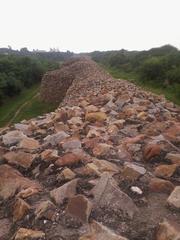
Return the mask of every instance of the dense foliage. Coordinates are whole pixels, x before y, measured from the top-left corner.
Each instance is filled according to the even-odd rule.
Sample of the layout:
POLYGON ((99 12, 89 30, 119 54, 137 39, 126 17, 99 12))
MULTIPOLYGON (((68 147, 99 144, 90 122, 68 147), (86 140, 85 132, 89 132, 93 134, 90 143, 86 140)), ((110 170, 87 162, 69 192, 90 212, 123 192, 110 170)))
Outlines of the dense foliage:
POLYGON ((171 85, 176 83, 180 84, 180 52, 175 47, 168 45, 161 47, 152 49, 148 51, 129 51, 123 50, 117 51, 97 52, 93 52, 91 55, 94 60, 107 66, 120 69, 126 72, 132 72, 138 74, 140 79, 143 81, 153 81, 154 83, 158 83, 167 85, 171 85))
POLYGON ((151 49, 147 51, 125 51, 127 50, 114 51, 98 52, 98 51, 91 53, 91 57, 96 61, 103 65, 116 77, 126 78, 142 85, 148 86, 152 89, 161 89, 169 95, 172 95, 168 98, 180 104, 180 51, 176 48, 170 45, 164 45, 166 46, 151 49))
POLYGON ((41 80, 43 74, 47 71, 58 67, 58 64, 54 62, 30 57, 24 57, 12 55, 0 55, 0 103, 4 103, 3 102, 7 97, 11 97, 16 95, 20 93, 21 92, 23 88, 27 88, 41 80))

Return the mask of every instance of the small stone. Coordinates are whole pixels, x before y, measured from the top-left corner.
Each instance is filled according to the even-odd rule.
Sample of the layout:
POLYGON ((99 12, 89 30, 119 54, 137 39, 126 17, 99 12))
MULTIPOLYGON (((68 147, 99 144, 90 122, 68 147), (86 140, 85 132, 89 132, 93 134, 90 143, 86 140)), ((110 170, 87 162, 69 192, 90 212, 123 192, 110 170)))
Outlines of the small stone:
POLYGON ((92 163, 90 163, 86 164, 86 165, 82 167, 76 168, 74 170, 76 173, 77 174, 81 176, 90 176, 88 177, 92 176, 90 177, 95 176, 100 176, 101 174, 98 170, 97 166, 96 165, 92 163))
POLYGON ((39 189, 37 188, 32 187, 28 187, 28 188, 21 190, 17 195, 17 197, 23 198, 24 199, 36 194, 39 193, 39 189))
POLYGON ((86 113, 90 113, 97 112, 99 111, 98 107, 97 107, 93 105, 90 105, 86 107, 86 113))
POLYGON ((61 141, 62 147, 66 152, 67 150, 72 151, 70 150, 81 148, 81 142, 78 138, 72 137, 73 138, 68 138, 62 142, 61 141))
POLYGON ((103 143, 98 143, 100 144, 96 144, 98 145, 94 147, 93 151, 93 155, 96 157, 102 157, 108 154, 110 150, 112 147, 113 146, 103 143))
POLYGON ((119 130, 117 126, 115 125, 110 125, 107 130, 110 135, 116 135, 117 134, 119 130))
POLYGON ((126 163, 122 172, 122 174, 121 172, 123 178, 127 180, 134 181, 138 179, 138 178, 142 176, 146 173, 146 169, 145 168, 134 164, 128 163, 126 163))
POLYGON ((180 210, 180 186, 177 186, 170 195, 167 200, 168 205, 173 208, 179 210, 180 210))
POLYGON ((177 225, 176 227, 175 224, 170 222, 166 220, 163 221, 165 222, 160 223, 157 231, 155 240, 179 240, 180 238, 180 229, 177 225))
POLYGON ((80 237, 79 240, 128 240, 128 239, 119 235, 117 235, 109 229, 101 224, 95 221, 93 221, 90 225, 90 229, 89 233, 86 234, 80 237))
POLYGON ((52 162, 58 159, 59 158, 58 153, 58 151, 53 149, 47 149, 41 153, 41 159, 44 161, 49 162, 53 161, 52 162))
POLYGON ((175 172, 177 168, 177 165, 175 164, 171 165, 158 165, 160 166, 156 167, 155 172, 154 172, 157 177, 168 178, 172 176, 175 172))
POLYGON ((81 126, 83 123, 82 119, 79 117, 72 117, 71 119, 67 121, 69 123, 67 124, 74 125, 81 126))
POLYGON ((47 200, 48 201, 44 201, 40 203, 37 207, 35 211, 36 219, 40 219, 44 218, 52 221, 54 219, 56 208, 55 206, 51 201, 47 200))
POLYGON ((125 145, 131 144, 135 144, 141 142, 143 139, 144 141, 145 135, 143 134, 141 134, 134 137, 128 138, 126 138, 123 143, 125 145))
POLYGON ((111 123, 115 125, 119 128, 117 129, 119 129, 123 128, 125 121, 124 119, 119 119, 121 120, 117 120, 111 123))
POLYGON ((96 167, 100 173, 107 172, 114 174, 114 173, 118 173, 120 169, 119 168, 117 165, 108 161, 104 160, 100 159, 102 160, 95 159, 94 158, 93 163, 96 167))
POLYGON ((61 131, 55 134, 50 135, 48 136, 44 139, 45 143, 46 144, 48 145, 49 144, 53 146, 57 145, 59 143, 66 138, 70 136, 63 131, 61 131))
POLYGON ((166 155, 166 159, 170 160, 172 164, 178 164, 176 165, 180 166, 180 154, 178 153, 174 154, 176 153, 169 153, 166 155))
POLYGON ((54 126, 55 130, 57 133, 61 131, 68 131, 69 129, 68 125, 67 125, 62 122, 57 122, 53 124, 55 125, 54 126))
POLYGON ((14 164, 18 166, 20 166, 26 169, 28 169, 31 165, 35 158, 35 156, 29 153, 24 152, 20 151, 16 152, 9 152, 4 155, 3 156, 4 159, 10 164, 14 164))
POLYGON ((88 131, 87 138, 91 138, 98 137, 101 135, 100 131, 99 131, 96 129, 91 129, 88 131))
POLYGON ((137 213, 137 208, 132 199, 126 194, 118 188, 117 184, 110 174, 106 173, 103 173, 100 179, 97 184, 91 191, 94 197, 95 207, 96 208, 108 208, 113 210, 114 211, 121 211, 124 217, 128 217, 132 219, 135 213, 136 211, 137 213))
POLYGON ((57 180, 64 181, 64 180, 67 181, 74 179, 76 175, 71 169, 67 168, 66 168, 57 176, 57 180))
POLYGON ((147 114, 148 116, 147 112, 141 112, 137 114, 137 118, 141 120, 146 120, 147 118, 147 114))
POLYGON ((165 193, 169 194, 173 191, 174 187, 173 183, 170 182, 170 181, 158 178, 154 178, 150 180, 149 185, 149 189, 153 192, 161 193, 165 193))
POLYGON ((31 208, 29 204, 28 204, 23 200, 19 198, 17 198, 14 206, 13 217, 13 221, 15 222, 20 220, 26 215, 30 208, 31 208))
POLYGON ((85 196, 81 195, 78 195, 71 198, 70 199, 67 206, 66 212, 80 220, 82 222, 88 222, 89 217, 92 209, 92 204, 85 196))
POLYGON ((65 166, 69 166, 79 163, 81 160, 80 156, 76 154, 72 153, 68 153, 58 159, 55 163, 55 165, 60 167, 65 166))
POLYGON ((32 229, 20 228, 16 233, 14 237, 14 240, 35 240, 41 238, 43 238, 44 240, 45 236, 45 233, 41 231, 33 230, 32 229))
POLYGON ((25 138, 26 138, 26 134, 25 136, 21 131, 17 130, 13 130, 15 131, 11 131, 6 134, 2 136, 3 142, 5 145, 13 145, 18 143, 25 138))
POLYGON ((41 185, 37 182, 29 179, 22 176, 20 172, 9 166, 5 164, 1 165, 0 166, 0 197, 1 197, 5 200, 9 198, 14 196, 17 193, 28 188, 30 188, 36 191, 36 193, 42 190, 42 189, 41 185))
POLYGON ((19 142, 19 143, 18 147, 20 148, 32 150, 36 149, 40 147, 40 145, 38 141, 32 138, 27 138, 27 137, 23 139, 19 142))
POLYGON ((53 200, 54 200, 57 205, 59 205, 63 204, 64 200, 72 197, 76 194, 76 190, 78 179, 74 179, 60 187, 55 189, 50 192, 50 195, 53 200))
POLYGON ((31 135, 32 133, 32 129, 30 125, 19 123, 15 124, 14 125, 15 129, 18 130, 22 131, 25 135, 31 135))
POLYGON ((146 146, 144 150, 144 157, 145 161, 148 161, 152 158, 156 156, 160 155, 161 150, 161 146, 157 144, 151 144, 147 146, 146 146))
POLYGON ((106 120, 107 119, 107 115, 103 112, 90 112, 92 113, 87 113, 85 117, 85 120, 91 122, 96 122, 94 121, 102 122, 106 120))
POLYGON ((131 186, 131 191, 139 195, 142 195, 143 192, 142 191, 139 187, 135 186, 131 186))

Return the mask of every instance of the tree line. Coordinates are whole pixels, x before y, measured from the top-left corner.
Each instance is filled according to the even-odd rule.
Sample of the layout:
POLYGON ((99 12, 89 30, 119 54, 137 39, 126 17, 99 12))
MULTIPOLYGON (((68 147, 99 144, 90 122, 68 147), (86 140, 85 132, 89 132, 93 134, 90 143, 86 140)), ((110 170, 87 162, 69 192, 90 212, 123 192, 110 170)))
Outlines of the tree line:
POLYGON ((123 49, 119 51, 114 51, 98 52, 98 51, 91 53, 91 57, 96 61, 104 65, 109 67, 118 69, 126 73, 132 73, 138 76, 139 80, 143 82, 150 82, 161 85, 165 87, 176 85, 179 87, 180 81, 180 51, 176 48, 170 45, 166 45, 161 47, 151 49, 147 51, 128 51, 123 49))
POLYGON ((2 54, 4 55, 0 55, 0 104, 3 104, 4 100, 5 102, 7 98, 12 97, 19 94, 24 88, 27 88, 41 81, 41 79, 43 75, 46 71, 51 70, 58 68, 58 63, 56 62, 43 59, 39 58, 23 56, 12 55, 8 55, 2 54))

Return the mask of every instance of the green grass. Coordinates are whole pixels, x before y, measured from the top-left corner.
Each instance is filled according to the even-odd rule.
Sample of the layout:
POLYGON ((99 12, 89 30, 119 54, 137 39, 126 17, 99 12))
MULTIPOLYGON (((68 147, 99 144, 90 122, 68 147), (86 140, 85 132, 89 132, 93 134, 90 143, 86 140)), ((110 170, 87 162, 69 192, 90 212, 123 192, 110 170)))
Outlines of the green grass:
POLYGON ((40 100, 39 96, 37 96, 24 107, 20 113, 15 119, 16 122, 18 122, 22 120, 23 119, 28 119, 47 113, 53 111, 57 108, 59 104, 45 103, 40 100))
POLYGON ((166 98, 167 99, 173 102, 178 105, 180 105, 180 84, 176 84, 172 86, 166 87, 166 88, 158 84, 156 84, 153 82, 144 82, 140 80, 138 75, 136 73, 130 72, 126 72, 121 69, 106 67, 105 68, 114 78, 130 80, 128 81, 132 82, 141 87, 145 90, 150 91, 159 95, 164 95, 166 98))
POLYGON ((0 108, 0 127, 6 126, 13 117, 18 109, 26 102, 29 101, 29 103, 23 107, 19 113, 13 121, 14 124, 14 122, 18 122, 24 119, 29 119, 50 111, 53 111, 57 106, 57 104, 51 104, 40 102, 42 101, 38 98, 40 97, 33 98, 34 96, 38 94, 40 88, 40 84, 32 86, 28 89, 24 89, 18 96, 11 98, 6 99, 5 98, 4 103, 0 108))

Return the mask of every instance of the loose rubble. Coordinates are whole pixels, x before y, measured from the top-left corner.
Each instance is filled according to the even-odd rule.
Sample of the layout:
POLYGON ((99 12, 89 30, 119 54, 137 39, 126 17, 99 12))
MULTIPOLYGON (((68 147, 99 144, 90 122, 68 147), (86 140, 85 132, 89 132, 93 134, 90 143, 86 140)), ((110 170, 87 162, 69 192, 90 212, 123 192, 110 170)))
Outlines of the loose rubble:
POLYGON ((55 111, 33 119, 23 121, 7 128, 1 129, 0 144, 0 240, 46 239, 51 240, 59 239, 70 240, 180 240, 180 109, 160 96, 147 92, 124 80, 115 80, 95 63, 89 59, 72 59, 63 65, 61 69, 46 74, 42 80, 41 98, 51 102, 57 101, 61 104, 55 111))

